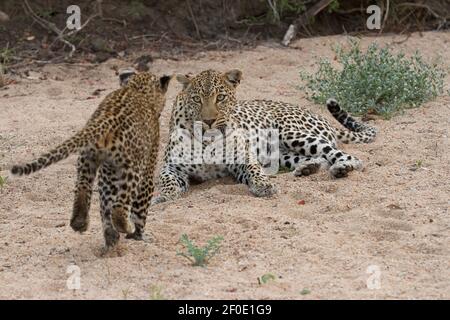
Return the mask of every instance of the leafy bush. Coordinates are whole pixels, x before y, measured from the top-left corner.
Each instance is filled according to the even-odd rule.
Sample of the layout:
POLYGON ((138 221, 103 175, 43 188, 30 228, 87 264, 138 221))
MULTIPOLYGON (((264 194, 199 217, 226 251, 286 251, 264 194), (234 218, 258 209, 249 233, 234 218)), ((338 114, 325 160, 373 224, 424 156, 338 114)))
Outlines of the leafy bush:
POLYGON ((328 98, 334 97, 347 110, 354 114, 364 114, 370 112, 386 116, 408 107, 417 107, 423 103, 434 98, 443 92, 443 85, 446 72, 438 63, 430 64, 425 62, 417 51, 409 58, 402 53, 394 55, 388 47, 381 48, 375 43, 371 43, 366 52, 362 52, 357 41, 350 39, 350 49, 344 50, 340 45, 333 48, 338 62, 342 65, 340 69, 333 67, 331 62, 325 59, 321 59, 317 62, 318 68, 317 72, 313 74, 301 73, 301 79, 307 83, 302 88, 306 90, 309 99, 317 103, 324 104, 328 98))
POLYGON ((220 248, 220 244, 223 239, 221 236, 217 236, 209 240, 205 246, 201 247, 196 246, 194 242, 185 234, 183 234, 180 239, 180 242, 186 247, 186 252, 178 252, 177 254, 186 258, 190 260, 194 266, 202 266, 206 265, 209 261, 217 252, 220 248))

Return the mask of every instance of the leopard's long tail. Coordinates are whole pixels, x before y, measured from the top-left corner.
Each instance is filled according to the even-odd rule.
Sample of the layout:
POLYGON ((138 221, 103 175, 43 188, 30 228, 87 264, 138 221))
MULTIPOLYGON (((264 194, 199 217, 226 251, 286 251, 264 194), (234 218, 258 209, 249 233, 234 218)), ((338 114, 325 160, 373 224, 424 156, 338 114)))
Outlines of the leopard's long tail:
POLYGON ((369 143, 375 140, 377 134, 377 130, 376 128, 357 121, 344 110, 340 107, 336 100, 332 99, 328 99, 326 104, 329 111, 337 121, 339 121, 347 130, 341 129, 337 129, 338 133, 337 137, 340 142, 347 143, 369 143))
POLYGON ((90 144, 97 142, 101 138, 98 134, 94 134, 92 131, 85 128, 55 148, 36 159, 28 163, 15 165, 11 168, 11 173, 17 176, 28 175, 49 166, 70 156, 71 154, 76 153, 90 144))

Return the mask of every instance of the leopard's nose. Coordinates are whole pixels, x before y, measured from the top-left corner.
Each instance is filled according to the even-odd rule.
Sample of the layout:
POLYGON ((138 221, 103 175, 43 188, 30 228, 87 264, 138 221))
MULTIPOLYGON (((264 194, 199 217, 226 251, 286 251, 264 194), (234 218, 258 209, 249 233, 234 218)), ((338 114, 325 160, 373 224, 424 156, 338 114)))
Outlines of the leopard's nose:
POLYGON ((203 120, 203 122, 209 126, 210 128, 211 126, 216 120, 217 119, 211 119, 209 120, 203 120))

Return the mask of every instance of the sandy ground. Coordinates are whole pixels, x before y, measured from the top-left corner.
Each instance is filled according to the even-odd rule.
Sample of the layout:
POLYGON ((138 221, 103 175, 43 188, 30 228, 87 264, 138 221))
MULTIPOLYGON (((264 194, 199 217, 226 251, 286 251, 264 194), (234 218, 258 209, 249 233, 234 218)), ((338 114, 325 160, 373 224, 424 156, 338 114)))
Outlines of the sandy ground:
MULTIPOLYGON (((446 95, 418 109, 410 110, 388 121, 378 120, 373 123, 381 130, 377 141, 367 145, 347 145, 342 148, 364 160, 365 171, 353 173, 346 179, 332 180, 326 172, 303 178, 296 178, 289 172, 273 177, 281 192, 268 200, 251 196, 245 186, 236 184, 232 179, 222 179, 195 186, 181 199, 171 203, 152 206, 145 232, 153 239, 150 243, 122 240, 116 255, 106 258, 99 255, 103 243, 97 197, 92 205, 90 230, 82 235, 73 232, 68 225, 72 204, 76 156, 63 161, 29 177, 10 179, 0 191, 0 298, 9 299, 90 299, 94 298, 141 299, 163 298, 168 299, 246 298, 257 299, 345 299, 450 298, 450 219, 449 215, 450 173, 448 153, 450 98, 446 95), (175 254, 182 249, 178 239, 184 232, 201 245, 216 234, 224 237, 222 249, 205 268, 191 266, 188 260, 175 254), (67 281, 71 275, 69 267, 74 264, 80 268, 81 289, 67 289, 67 281), (257 278, 268 273, 275 275, 276 280, 260 285, 257 278), (380 289, 368 289, 367 283, 375 283, 378 274, 380 289)), ((112 65, 127 66, 123 61, 111 60, 93 69, 63 65, 48 66, 0 92, 0 174, 7 177, 7 167, 14 163, 29 160, 69 137, 82 126, 106 93, 119 86, 112 65), (95 89, 106 89, 98 97, 91 95, 95 89)), ((313 57, 318 55, 332 58, 331 44, 346 41, 342 35, 296 41, 289 50, 270 43, 248 51, 199 53, 195 59, 156 60, 152 67, 155 73, 196 72, 209 68, 241 68, 245 76, 239 90, 239 98, 269 98, 306 105, 330 118, 322 107, 309 103, 298 89, 300 69, 313 70, 313 57)), ((450 66, 450 33, 425 33, 422 38, 418 33, 393 48, 411 52, 417 48, 427 57, 442 56, 444 63, 450 66)), ((181 86, 173 82, 162 122, 163 147, 166 143, 171 101, 181 86)), ((382 43, 404 40, 404 36, 364 39, 364 45, 376 40, 382 43)))

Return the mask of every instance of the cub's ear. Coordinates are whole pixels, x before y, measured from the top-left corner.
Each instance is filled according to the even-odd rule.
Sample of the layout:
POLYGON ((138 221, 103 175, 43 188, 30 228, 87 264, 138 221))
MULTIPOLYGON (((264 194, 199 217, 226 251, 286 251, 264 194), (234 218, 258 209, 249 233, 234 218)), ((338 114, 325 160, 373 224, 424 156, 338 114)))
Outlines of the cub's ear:
POLYGON ((240 70, 236 69, 232 69, 223 74, 227 82, 231 85, 236 88, 239 84, 242 78, 242 73, 240 70))
POLYGON ((165 93, 167 91, 168 87, 169 84, 172 77, 170 76, 165 75, 160 78, 160 86, 163 92, 165 93))
POLYGON ((128 68, 130 69, 124 69, 120 71, 119 72, 119 76, 120 86, 122 87, 128 84, 129 79, 134 75, 136 74, 136 71, 134 69, 128 68))
POLYGON ((189 85, 191 81, 191 76, 189 75, 177 74, 176 77, 177 81, 183 85, 183 90, 187 88, 189 85))

